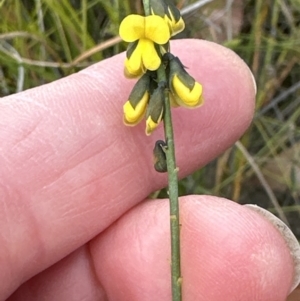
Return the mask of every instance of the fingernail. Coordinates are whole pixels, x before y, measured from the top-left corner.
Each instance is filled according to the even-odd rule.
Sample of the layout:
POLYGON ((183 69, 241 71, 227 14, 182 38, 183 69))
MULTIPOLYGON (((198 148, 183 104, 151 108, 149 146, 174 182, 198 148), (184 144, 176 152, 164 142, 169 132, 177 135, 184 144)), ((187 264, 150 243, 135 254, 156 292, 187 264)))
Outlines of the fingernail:
POLYGON ((273 224, 276 229, 280 232, 286 243, 289 248, 291 256, 292 256, 294 264, 294 278, 291 290, 292 291, 299 285, 300 281, 300 246, 297 239, 293 233, 288 227, 285 223, 284 223, 278 218, 270 212, 256 205, 248 204, 244 205, 246 206, 253 211, 255 211, 268 220, 273 224))
POLYGON ((255 78, 251 70, 250 69, 250 73, 252 78, 254 88, 255 94, 256 96, 257 90, 257 86, 255 78))

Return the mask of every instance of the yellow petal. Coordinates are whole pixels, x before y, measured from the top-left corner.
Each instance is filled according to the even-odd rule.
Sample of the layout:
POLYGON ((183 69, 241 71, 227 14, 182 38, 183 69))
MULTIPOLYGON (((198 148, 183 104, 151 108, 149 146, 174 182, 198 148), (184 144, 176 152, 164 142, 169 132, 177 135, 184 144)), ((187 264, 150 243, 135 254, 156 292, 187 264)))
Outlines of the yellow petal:
POLYGON ((148 117, 146 121, 146 134, 147 136, 151 135, 152 132, 156 129, 160 122, 162 117, 162 114, 161 117, 158 121, 159 122, 156 122, 152 120, 151 116, 148 117))
POLYGON ((174 93, 175 91, 176 102, 183 106, 191 108, 193 107, 197 107, 203 104, 202 90, 202 85, 200 85, 197 81, 192 89, 190 89, 185 85, 181 82, 177 75, 175 75, 172 82, 173 88, 174 93))
POLYGON ((124 123, 127 125, 131 126, 135 125, 140 122, 140 121, 143 117, 145 113, 149 97, 149 94, 146 90, 145 93, 140 101, 136 106, 134 109, 129 100, 124 104, 123 108, 124 114, 124 123))
POLYGON ((133 42, 141 38, 144 38, 145 32, 145 18, 146 17, 138 15, 132 14, 124 18, 120 25, 119 30, 119 34, 124 41, 129 42, 133 42))
POLYGON ((172 36, 173 36, 183 31, 185 27, 185 24, 182 18, 180 18, 180 19, 177 23, 173 23, 172 28, 172 36))
POLYGON ((142 65, 141 63, 138 69, 132 69, 130 63, 128 59, 126 59, 125 62, 124 74, 126 78, 135 78, 141 76, 145 71, 143 67, 143 63, 142 65))
POLYGON ((143 43, 140 42, 143 40, 140 40, 137 45, 133 52, 132 52, 130 57, 125 60, 125 68, 127 69, 128 73, 133 75, 140 74, 143 72, 142 55, 143 51, 143 43))
POLYGON ((151 40, 160 45, 165 44, 169 41, 170 37, 170 33, 168 25, 162 17, 155 15, 152 15, 145 17, 145 38, 151 40))
POLYGON ((143 39, 139 41, 143 65, 144 65, 146 69, 153 71, 158 69, 161 63, 161 59, 158 54, 153 42, 149 40, 145 39, 143 39))
POLYGON ((173 36, 179 33, 184 30, 185 26, 185 24, 181 16, 177 21, 176 19, 172 12, 170 8, 168 8, 169 14, 170 17, 169 18, 166 14, 165 19, 168 23, 170 27, 171 33, 172 37, 173 36))

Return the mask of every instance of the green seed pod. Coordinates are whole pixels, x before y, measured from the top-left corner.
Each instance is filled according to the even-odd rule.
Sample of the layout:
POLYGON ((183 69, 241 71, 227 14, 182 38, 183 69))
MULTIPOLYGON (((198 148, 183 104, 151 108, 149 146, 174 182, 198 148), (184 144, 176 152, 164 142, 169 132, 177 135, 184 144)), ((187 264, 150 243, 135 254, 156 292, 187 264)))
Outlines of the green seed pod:
POLYGON ((165 150, 167 148, 167 144, 163 141, 162 140, 158 140, 157 142, 156 140, 155 146, 153 150, 153 155, 154 167, 157 172, 161 172, 162 173, 167 172, 167 164, 165 150))

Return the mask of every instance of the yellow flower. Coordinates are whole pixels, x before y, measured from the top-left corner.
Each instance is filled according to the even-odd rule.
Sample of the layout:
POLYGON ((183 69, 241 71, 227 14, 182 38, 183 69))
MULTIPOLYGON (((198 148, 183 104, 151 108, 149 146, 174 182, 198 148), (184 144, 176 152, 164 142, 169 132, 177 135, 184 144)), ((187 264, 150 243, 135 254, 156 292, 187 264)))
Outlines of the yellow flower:
POLYGON ((161 63, 161 47, 158 45, 164 45, 169 42, 170 36, 169 28, 164 19, 156 15, 146 16, 146 17, 138 15, 129 15, 120 23, 119 34, 123 40, 130 43, 128 48, 126 61, 125 62, 125 74, 133 76, 138 76, 145 72, 147 69, 153 71, 158 69, 161 63))
POLYGON ((140 122, 145 114, 150 95, 150 77, 148 74, 144 74, 138 81, 135 85, 129 97, 129 100, 125 103, 123 107, 124 115, 124 122, 126 125, 133 126, 140 122))
POLYGON ((164 59, 167 58, 169 62, 168 68, 169 78, 169 86, 171 93, 171 98, 173 99, 170 101, 176 104, 189 108, 192 108, 200 106, 203 104, 203 96, 202 92, 203 92, 202 86, 200 83, 196 82, 194 78, 189 75, 186 71, 184 67, 178 58, 169 53, 164 56, 164 59))
POLYGON ((160 16, 165 19, 165 20, 168 24, 170 29, 171 36, 173 36, 177 34, 182 31, 185 27, 185 24, 182 18, 179 10, 173 4, 163 0, 150 0, 150 7, 152 15, 156 15, 160 16))
POLYGON ((137 125, 146 114, 146 135, 150 135, 157 127, 162 119, 164 110, 164 94, 166 83, 164 82, 157 85, 156 81, 152 78, 153 74, 149 71, 148 71, 138 80, 133 89, 129 97, 128 101, 124 104, 123 108, 124 114, 124 121, 125 125, 132 126, 137 125))
POLYGON ((179 105, 191 108, 196 107, 197 107, 203 104, 202 89, 202 85, 200 85, 197 81, 196 83, 195 79, 193 84, 189 85, 187 79, 186 81, 184 76, 180 78, 180 75, 174 75, 172 82, 172 89, 171 87, 174 97, 175 95, 175 100, 179 105))

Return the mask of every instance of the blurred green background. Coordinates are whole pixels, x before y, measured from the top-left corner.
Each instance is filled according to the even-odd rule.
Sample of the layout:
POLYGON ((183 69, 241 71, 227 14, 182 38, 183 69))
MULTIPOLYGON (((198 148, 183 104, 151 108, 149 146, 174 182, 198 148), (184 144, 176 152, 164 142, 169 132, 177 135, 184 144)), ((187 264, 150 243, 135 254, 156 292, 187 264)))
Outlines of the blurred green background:
MULTIPOLYGON (((243 58, 252 70, 258 86, 256 114, 252 125, 242 139, 217 159, 180 182, 180 194, 212 194, 228 198, 240 203, 255 203, 272 211, 287 223, 300 239, 300 117, 300 0, 221 0, 180 0, 175 3, 182 11, 186 24, 186 29, 178 38, 194 37, 213 41, 231 48, 243 58)), ((141 2, 137 0, 7 0, 0 0, 0 96, 8 95, 61 78, 103 59, 125 50, 126 45, 118 38, 118 24, 129 12, 142 12, 141 2)), ((161 197, 166 196, 166 190, 156 192, 161 197)))

